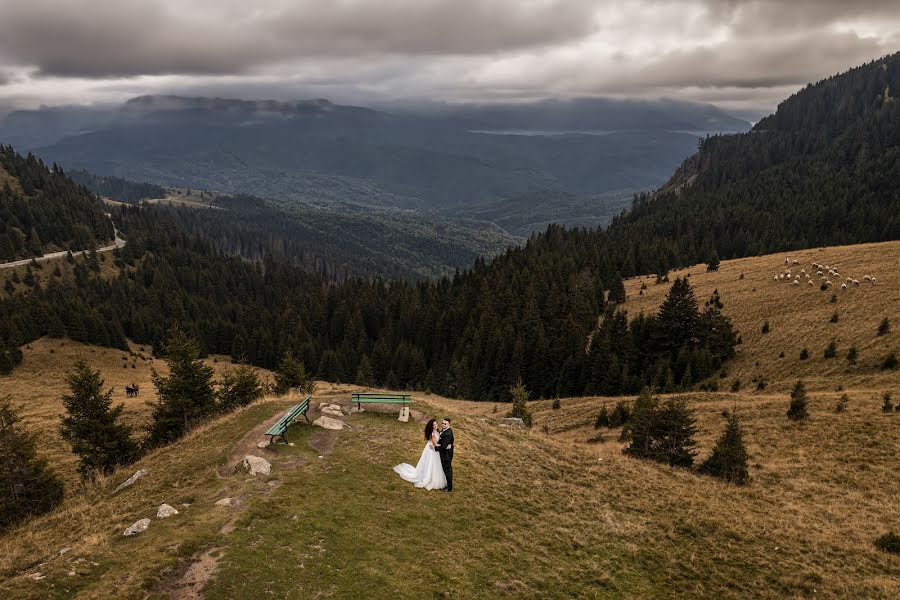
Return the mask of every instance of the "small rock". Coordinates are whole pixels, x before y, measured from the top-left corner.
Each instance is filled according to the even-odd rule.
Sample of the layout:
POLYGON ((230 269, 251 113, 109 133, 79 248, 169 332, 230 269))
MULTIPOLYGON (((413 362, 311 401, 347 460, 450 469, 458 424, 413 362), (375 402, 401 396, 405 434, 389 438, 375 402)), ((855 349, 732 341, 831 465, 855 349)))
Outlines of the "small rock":
POLYGON ((507 417, 503 418, 501 422, 508 425, 516 426, 525 428, 525 425, 523 419, 516 417, 507 417))
POLYGON ((170 505, 164 503, 158 507, 157 518, 167 518, 179 514, 179 512, 175 508, 170 505))
POLYGON ((182 507, 186 508, 191 506, 191 504, 189 503, 181 503, 182 507))
POLYGON ((361 407, 354 406, 349 408, 349 414, 353 414, 366 412, 365 411, 365 409, 361 407))
POLYGON ((268 475, 271 473, 271 464, 266 459, 251 455, 246 455, 243 460, 243 467, 248 471, 250 475, 259 475, 257 474, 268 475))
POLYGON ((291 441, 288 445, 291 447, 293 447, 296 445, 292 442, 291 441))
POLYGON ((328 404, 320 407, 320 413, 335 416, 344 416, 340 406, 332 404, 328 404))
POLYGON ((35 572, 26 576, 34 581, 39 581, 45 578, 46 577, 39 572, 35 572))
POLYGON ((233 499, 231 497, 227 497, 219 500, 215 502, 216 507, 217 506, 231 506, 232 502, 233 499))
POLYGON ((259 442, 257 445, 258 448, 263 449, 267 448, 271 444, 271 440, 266 440, 259 442))
POLYGON ((64 547, 58 551, 58 555, 61 556, 71 551, 73 549, 69 547, 64 547))
POLYGON ((339 430, 343 429, 344 425, 342 421, 323 415, 314 421, 312 424, 326 429, 335 430, 339 430))
POLYGON ((123 536, 132 536, 145 531, 148 527, 151 521, 149 518, 144 518, 137 521, 129 527, 123 532, 123 536))
POLYGON ((74 576, 76 575, 76 571, 73 570, 68 572, 68 576, 74 576))
POLYGON ((149 473, 149 469, 138 469, 129 479, 122 483, 114 489, 113 494, 117 494, 118 492, 132 485, 139 479, 145 476, 149 473))

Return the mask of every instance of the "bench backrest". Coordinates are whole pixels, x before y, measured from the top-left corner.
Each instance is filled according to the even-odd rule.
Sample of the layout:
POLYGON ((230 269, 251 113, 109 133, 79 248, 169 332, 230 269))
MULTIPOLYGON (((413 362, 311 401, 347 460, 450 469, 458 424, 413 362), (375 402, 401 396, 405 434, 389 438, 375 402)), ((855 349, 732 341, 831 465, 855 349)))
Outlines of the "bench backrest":
POLYGON ((396 394, 374 393, 352 393, 351 401, 355 403, 399 403, 406 404, 411 403, 411 394, 396 394))
POLYGON ((302 402, 295 405, 272 426, 266 433, 266 435, 279 435, 285 431, 286 431, 295 418, 307 412, 311 396, 309 396, 302 402))

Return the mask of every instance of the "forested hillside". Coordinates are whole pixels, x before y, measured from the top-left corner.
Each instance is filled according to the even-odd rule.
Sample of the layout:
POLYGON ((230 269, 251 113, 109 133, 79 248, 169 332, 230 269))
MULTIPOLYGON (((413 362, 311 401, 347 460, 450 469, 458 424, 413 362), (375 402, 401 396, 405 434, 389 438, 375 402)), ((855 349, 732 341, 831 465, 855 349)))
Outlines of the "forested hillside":
POLYGON ((627 317, 614 309, 625 299, 621 275, 664 271, 675 265, 704 261, 716 252, 725 257, 824 244, 857 242, 898 238, 898 106, 885 91, 897 82, 899 54, 807 89, 784 105, 791 112, 796 102, 834 117, 834 127, 822 130, 770 128, 786 116, 765 120, 750 134, 713 138, 703 142, 690 184, 641 199, 606 231, 554 227, 487 263, 479 258, 469 270, 435 282, 395 283, 351 281, 338 285, 288 264, 267 260, 256 265, 222 255, 208 243, 191 235, 168 212, 122 207, 113 215, 130 240, 117 256, 119 273, 112 277, 83 267, 70 287, 54 282, 25 294, 12 287, 0 305, 0 356, 10 368, 18 345, 42 335, 69 336, 77 340, 122 346, 126 337, 158 347, 170 325, 176 321, 200 338, 208 352, 227 353, 262 366, 272 366, 284 352, 295 352, 319 378, 395 387, 425 388, 462 398, 503 399, 519 376, 533 397, 634 391, 649 383, 665 391, 688 388, 707 378, 732 355, 737 336, 719 310, 730 298, 697 298, 686 280, 675 280, 658 314, 627 317), (847 119, 840 106, 859 106, 847 119))
POLYGON ((84 186, 96 194, 105 197, 121 202, 134 203, 147 199, 162 198, 166 196, 166 189, 155 184, 135 182, 112 176, 98 176, 83 170, 71 170, 66 173, 72 180, 84 186))
POLYGON ((172 208, 172 215, 189 232, 208 240, 218 250, 254 261, 266 260, 285 261, 320 275, 331 281, 345 281, 352 278, 414 280, 452 275, 455 270, 468 268, 478 257, 492 257, 523 240, 486 221, 356 205, 336 206, 330 203, 277 203, 250 196, 217 196, 210 203, 223 210, 199 211, 189 208, 172 208))
POLYGON ((690 158, 659 193, 636 198, 631 211, 613 221, 603 238, 603 250, 613 255, 625 274, 645 273, 708 260, 715 249, 722 259, 809 247, 900 239, 900 104, 892 96, 900 87, 900 52, 812 85, 782 103, 775 114, 760 121, 750 133, 709 137, 702 142, 698 154, 690 158))
POLYGON ((51 170, 41 161, 33 156, 21 157, 10 147, 0 146, 0 263, 39 255, 56 250, 81 250, 94 247, 113 239, 113 227, 96 200, 91 194, 68 178, 55 166, 51 170))

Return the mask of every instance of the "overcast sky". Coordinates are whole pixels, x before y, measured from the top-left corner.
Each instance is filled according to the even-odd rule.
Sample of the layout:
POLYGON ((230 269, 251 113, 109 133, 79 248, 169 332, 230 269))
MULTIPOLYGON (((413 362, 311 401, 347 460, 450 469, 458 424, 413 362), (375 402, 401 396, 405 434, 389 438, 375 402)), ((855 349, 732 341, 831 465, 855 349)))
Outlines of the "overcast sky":
POLYGON ((79 103, 115 102, 146 93, 212 94, 232 97, 292 99, 326 97, 340 102, 441 101, 487 101, 579 96, 667 97, 710 102, 744 115, 772 112, 777 102, 807 83, 900 49, 900 2, 896 0, 637 0, 631 1, 535 0, 0 0, 0 108, 79 103))

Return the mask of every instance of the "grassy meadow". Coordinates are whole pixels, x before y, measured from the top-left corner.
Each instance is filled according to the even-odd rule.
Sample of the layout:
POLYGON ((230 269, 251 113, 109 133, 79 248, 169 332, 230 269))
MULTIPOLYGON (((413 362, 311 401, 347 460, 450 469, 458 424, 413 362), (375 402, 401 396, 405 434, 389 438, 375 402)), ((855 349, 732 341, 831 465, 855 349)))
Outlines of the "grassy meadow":
MULTIPOLYGON (((741 418, 750 459, 751 484, 738 488, 694 472, 624 457, 618 429, 593 429, 601 405, 611 408, 621 398, 564 398, 555 410, 550 400, 530 402, 535 424, 528 431, 503 424, 506 405, 463 401, 414 392, 414 419, 400 424, 395 409, 345 416, 346 429, 334 432, 299 423, 288 434, 293 444, 257 449, 266 428, 298 398, 271 397, 200 427, 185 438, 90 486, 78 485, 74 459, 57 433, 65 373, 79 356, 101 371, 131 423, 139 427, 148 421, 147 400, 154 398, 149 368, 165 368, 137 346, 130 353, 45 338, 24 348, 25 362, 0 384, 24 410, 27 427, 42 434, 40 450, 64 476, 69 490, 63 506, 0 535, 0 596, 15 598, 653 598, 785 598, 884 599, 900 597, 900 557, 877 550, 872 540, 888 531, 900 532, 900 460, 900 412, 881 413, 881 393, 891 390, 900 401, 900 370, 880 370, 872 358, 898 348, 900 316, 896 316, 898 277, 876 266, 900 257, 900 243, 788 253, 802 262, 834 262, 852 278, 875 273, 878 286, 836 292, 839 301, 830 304, 831 291, 771 282, 786 255, 723 262, 719 272, 706 274, 700 266, 688 270, 700 303, 717 287, 743 341, 718 393, 685 393, 697 419, 697 463, 706 457, 725 422, 723 410, 736 410, 741 418), (421 432, 425 418, 451 415, 457 440, 453 495, 415 489, 390 470, 398 462, 416 462, 424 444, 421 432), (810 383, 809 420, 798 424, 787 419, 788 390, 799 377, 810 383), (246 453, 261 456, 272 462, 272 475, 252 477, 235 468, 246 453), (132 487, 112 496, 113 488, 140 467, 151 472, 132 487), (127 526, 144 516, 153 519, 147 531, 129 539, 120 535, 127 526), (156 508, 165 501, 181 512, 168 520, 155 519, 156 508), (838 357, 828 360, 821 352, 832 336, 838 340, 838 357), (851 343, 859 349, 859 364, 848 366, 844 352, 851 343), (874 332, 883 316, 891 317, 892 332, 878 337, 874 332), (140 383, 140 397, 125 399, 125 383, 140 383), (834 412, 842 394, 850 397, 845 413, 834 412), (739 392, 727 392, 735 377, 746 382, 739 392), (759 375, 768 381, 759 392, 750 382, 759 375), (810 348, 807 362, 797 358, 802 346, 810 348), (758 330, 764 320, 771 322, 768 335, 758 330)), ((639 280, 626 281, 629 312, 655 310, 668 287, 649 280, 642 296, 639 280)), ((320 383, 309 417, 315 420, 319 401, 349 405, 351 386, 320 383)), ((209 357, 218 372, 231 366, 225 357, 209 357)))

